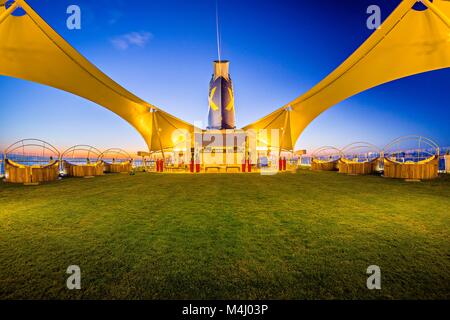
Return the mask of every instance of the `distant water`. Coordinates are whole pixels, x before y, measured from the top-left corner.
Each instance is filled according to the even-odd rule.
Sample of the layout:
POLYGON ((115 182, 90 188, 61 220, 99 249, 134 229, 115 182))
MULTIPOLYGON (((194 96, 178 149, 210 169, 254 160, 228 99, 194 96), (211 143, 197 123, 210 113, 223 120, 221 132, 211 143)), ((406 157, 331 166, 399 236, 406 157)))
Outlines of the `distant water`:
MULTIPOLYGON (((41 157, 37 156, 27 157, 24 162, 22 154, 17 156, 11 155, 10 159, 19 163, 30 166, 33 165, 42 165, 48 163, 50 159, 47 157, 41 157)), ((439 170, 445 170, 445 163, 444 156, 448 149, 450 152, 450 147, 440 148, 441 156, 439 162, 439 170)), ((311 165, 311 156, 306 155, 301 157, 300 161, 301 165, 305 165, 307 166, 311 165)), ((410 161, 416 159, 421 156, 413 153, 404 156, 398 155, 403 158, 405 162, 410 161)), ((4 163, 3 159, 4 155, 0 153, 0 174, 4 176, 4 163)), ((84 164, 87 162, 85 158, 77 158, 75 159, 71 159, 71 162, 78 164, 84 164)), ((133 161, 133 166, 136 167, 142 166, 142 160, 137 159, 133 161)), ((90 161, 95 162, 95 159, 90 161)))
MULTIPOLYGON (((26 159, 21 155, 10 155, 10 160, 27 166, 38 165, 43 165, 47 164, 51 161, 48 157, 34 156, 27 157, 26 159)), ((71 163, 79 165, 86 164, 88 160, 85 158, 74 158, 69 160, 71 163)), ((0 153, 0 175, 4 175, 4 155, 0 153)), ((142 166, 142 160, 138 159, 133 160, 133 167, 138 167, 142 166)), ((90 159, 90 162, 93 163, 97 160, 95 159, 90 159)), ((106 160, 108 162, 112 162, 107 160, 106 160)))
MULTIPOLYGON (((398 152, 397 157, 403 159, 404 162, 418 160, 416 159, 422 160, 427 157, 422 153, 413 152, 411 153, 399 153, 398 152)), ((439 170, 445 170, 445 161, 444 156, 448 150, 449 151, 450 151, 450 147, 445 147, 440 149, 439 170)), ((312 157, 308 155, 304 156, 302 156, 300 160, 301 165, 310 166, 311 164, 312 157)))

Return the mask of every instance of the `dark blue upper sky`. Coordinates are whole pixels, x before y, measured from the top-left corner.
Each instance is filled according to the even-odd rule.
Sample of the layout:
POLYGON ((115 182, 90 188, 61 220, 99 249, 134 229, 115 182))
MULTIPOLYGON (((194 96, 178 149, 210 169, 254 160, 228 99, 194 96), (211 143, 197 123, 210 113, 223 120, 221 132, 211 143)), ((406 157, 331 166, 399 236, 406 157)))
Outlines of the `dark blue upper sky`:
MULTIPOLYGON (((207 90, 212 71, 212 61, 217 58, 215 19, 215 0, 151 0, 147 1, 103 0, 28 0, 29 4, 58 32, 87 58, 116 81, 145 100, 187 121, 207 121, 207 90), (66 7, 71 4, 78 4, 82 11, 82 29, 71 31, 66 28, 66 7)), ((341 63, 374 31, 366 29, 367 7, 372 4, 381 5, 383 21, 401 0, 341 0, 291 1, 219 0, 219 8, 222 44, 222 58, 231 60, 230 72, 234 82, 237 123, 239 127, 254 121, 292 100, 312 87, 341 63)), ((339 104, 320 115, 305 131, 297 143, 298 148, 314 148, 324 144, 342 146, 353 141, 364 140, 382 146, 400 135, 418 134, 433 138, 441 145, 450 145, 449 111, 450 91, 450 68, 398 80, 367 91, 339 104)), ((92 144, 100 148, 121 147, 131 150, 145 149, 145 142, 126 122, 107 110, 83 99, 55 89, 15 79, 0 76, 1 107, 0 147, 19 139, 33 137, 44 139, 62 148, 75 144, 92 144)))

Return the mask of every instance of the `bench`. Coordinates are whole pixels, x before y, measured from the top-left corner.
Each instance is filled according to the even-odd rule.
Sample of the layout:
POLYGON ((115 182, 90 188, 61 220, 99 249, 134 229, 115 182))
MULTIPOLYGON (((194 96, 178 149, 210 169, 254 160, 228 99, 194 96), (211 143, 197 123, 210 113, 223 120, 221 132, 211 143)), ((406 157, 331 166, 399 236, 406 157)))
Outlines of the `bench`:
POLYGON ((184 172, 186 171, 186 167, 184 166, 175 166, 171 167, 168 167, 166 168, 172 172, 174 172, 179 171, 184 172))
POLYGON ((229 169, 237 169, 239 173, 241 171, 241 167, 237 165, 232 165, 230 166, 226 166, 226 171, 227 173, 229 169))

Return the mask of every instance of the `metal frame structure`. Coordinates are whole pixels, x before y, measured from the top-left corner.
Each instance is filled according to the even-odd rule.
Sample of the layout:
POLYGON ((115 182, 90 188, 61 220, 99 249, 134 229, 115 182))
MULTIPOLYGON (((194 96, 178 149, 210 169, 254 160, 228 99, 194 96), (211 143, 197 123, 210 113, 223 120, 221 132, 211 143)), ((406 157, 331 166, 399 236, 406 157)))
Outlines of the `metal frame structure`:
POLYGON ((27 139, 23 139, 16 142, 7 147, 4 152, 4 159, 9 159, 14 161, 14 162, 22 164, 31 161, 12 159, 9 158, 9 155, 16 154, 20 154, 18 150, 22 149, 22 155, 24 158, 29 157, 27 158, 36 157, 41 157, 44 159, 47 155, 45 154, 45 150, 50 152, 49 158, 53 158, 54 161, 58 161, 60 158, 60 153, 56 147, 45 141, 39 139, 29 138, 27 139), (27 155, 24 149, 29 147, 37 147, 42 148, 42 155, 37 155, 35 154, 31 155, 27 155))
POLYGON ((439 157, 440 153, 440 149, 438 144, 434 141, 429 138, 417 135, 409 135, 400 137, 394 140, 385 146, 382 151, 384 158, 388 158, 392 161, 401 164, 405 161, 398 161, 398 154, 418 153, 418 155, 414 160, 414 156, 411 160, 407 160, 410 162, 418 162, 430 159, 434 157, 439 157), (403 142, 409 141, 413 141, 416 140, 418 144, 417 148, 400 147, 403 142), (422 146, 423 144, 429 147, 424 149, 422 146), (396 144, 397 147, 394 151, 393 148, 396 144), (425 157, 420 157, 422 153, 425 157))
POLYGON ((118 148, 111 148, 102 152, 99 157, 99 160, 103 160, 106 163, 108 163, 107 160, 114 160, 118 162, 119 163, 128 161, 133 160, 133 158, 129 153, 122 149, 118 148), (110 157, 104 157, 112 154, 116 156, 110 157))
POLYGON ((333 162, 338 160, 342 157, 342 153, 341 150, 335 147, 331 146, 323 146, 314 150, 311 155, 312 160, 318 160, 322 162, 333 162), (320 153, 322 152, 326 152, 327 151, 336 151, 330 155, 328 155, 332 158, 325 159, 321 159, 321 157, 320 153), (336 154, 337 152, 338 158, 334 158, 336 154))
POLYGON ((342 158, 351 161, 356 161, 354 157, 348 158, 349 155, 357 155, 357 162, 369 162, 377 158, 381 158, 382 152, 380 148, 370 143, 362 141, 358 141, 347 145, 341 149, 341 154, 342 158), (362 152, 363 149, 371 150, 373 151, 362 152), (361 154, 365 157, 360 157, 361 154), (371 153, 372 157, 369 155, 371 153), (364 161, 359 161, 362 159, 364 161))
POLYGON ((88 145, 75 145, 65 150, 61 155, 61 159, 62 161, 66 161, 74 165, 76 165, 77 164, 72 161, 69 159, 80 158, 82 157, 75 157, 76 152, 87 152, 87 156, 83 158, 95 161, 92 162, 97 162, 101 160, 100 157, 102 153, 100 150, 92 146, 88 145), (72 154, 72 158, 67 157, 71 152, 72 154), (91 158, 91 154, 95 156, 91 158))

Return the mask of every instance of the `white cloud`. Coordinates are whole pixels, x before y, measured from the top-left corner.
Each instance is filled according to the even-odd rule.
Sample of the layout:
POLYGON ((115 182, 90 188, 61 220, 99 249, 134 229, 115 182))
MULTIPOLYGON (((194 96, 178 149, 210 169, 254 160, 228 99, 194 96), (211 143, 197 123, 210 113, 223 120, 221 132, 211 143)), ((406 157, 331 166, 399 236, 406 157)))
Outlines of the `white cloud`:
POLYGON ((122 50, 126 50, 130 47, 134 46, 141 47, 145 47, 146 44, 153 38, 153 34, 149 32, 132 32, 130 33, 124 34, 116 37, 112 39, 111 40, 112 45, 117 49, 122 50))

